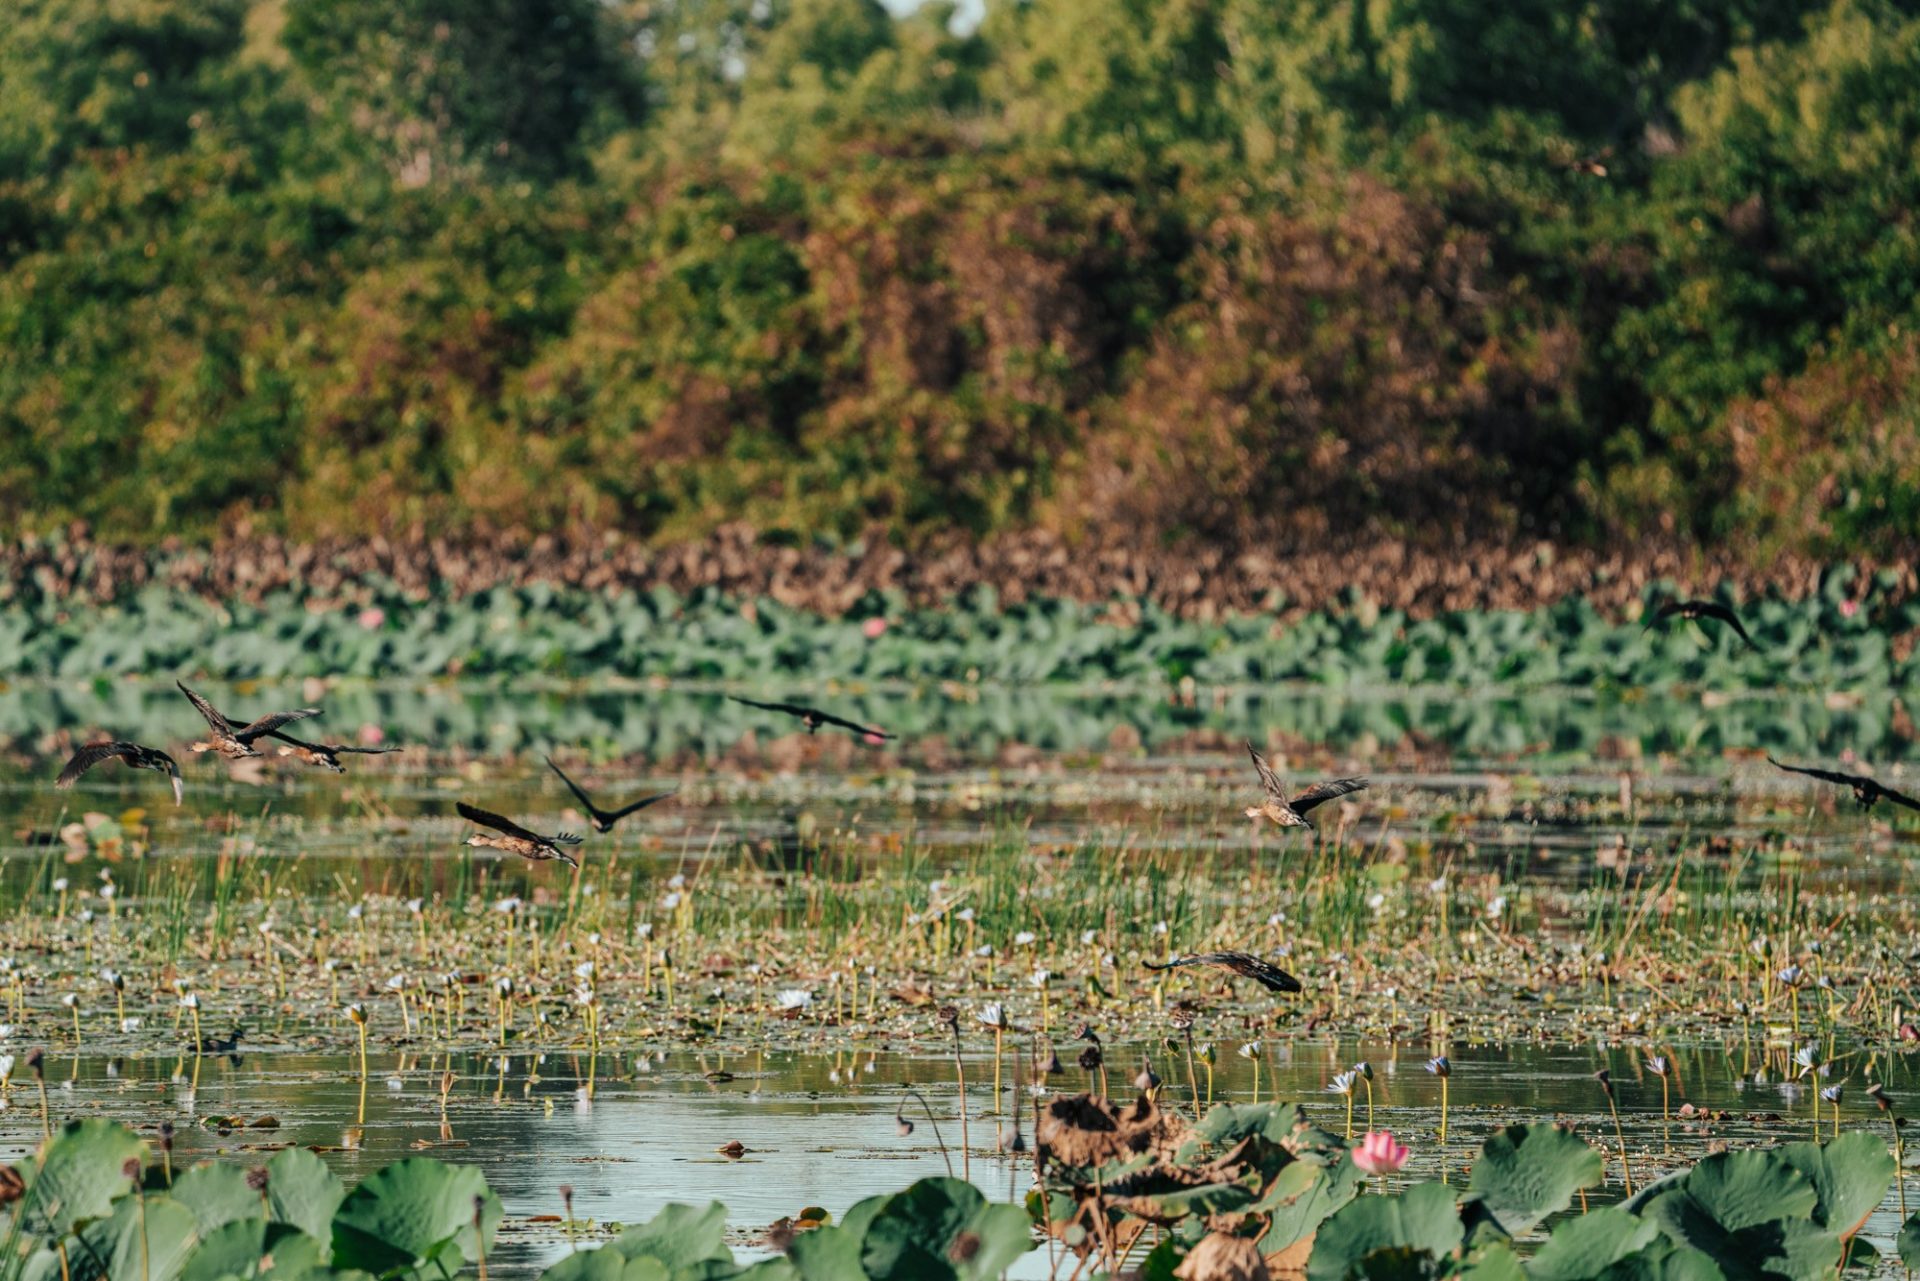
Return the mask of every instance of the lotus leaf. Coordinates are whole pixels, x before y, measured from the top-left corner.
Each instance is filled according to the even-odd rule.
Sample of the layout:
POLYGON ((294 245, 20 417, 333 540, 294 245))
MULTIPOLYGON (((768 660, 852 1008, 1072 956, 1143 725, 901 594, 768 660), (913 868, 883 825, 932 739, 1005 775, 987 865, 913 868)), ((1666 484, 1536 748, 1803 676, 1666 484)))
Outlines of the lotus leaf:
POLYGON ((1420 1183, 1393 1197, 1361 1197, 1338 1210, 1320 1228, 1305 1272, 1310 1281, 1339 1281, 1350 1276, 1423 1275, 1462 1246, 1465 1231, 1452 1189, 1438 1183, 1420 1183))
POLYGON ((1885 1143, 1872 1134, 1855 1130, 1820 1146, 1809 1142, 1791 1143, 1779 1149, 1779 1156, 1808 1178, 1819 1197, 1813 1215, 1815 1223, 1843 1237, 1854 1233, 1880 1204, 1891 1185, 1895 1172, 1894 1160, 1885 1143))
POLYGON ((32 1231, 45 1224, 51 1235, 62 1236, 74 1230, 76 1224, 110 1214, 115 1200, 131 1189, 132 1181, 124 1171, 128 1161, 144 1160, 146 1145, 126 1126, 92 1117, 68 1123, 42 1146, 36 1168, 22 1170, 28 1185, 19 1207, 32 1231))
POLYGON ((502 1208, 478 1170, 453 1166, 428 1158, 411 1158, 388 1166, 368 1177, 344 1199, 332 1222, 333 1259, 338 1264, 385 1275, 424 1269, 435 1262, 450 1261, 455 1271, 476 1257, 483 1244, 490 1244, 502 1216, 502 1208), (480 1239, 475 1235, 476 1197, 479 1201, 480 1239))
POLYGON ((1506 1234, 1516 1236, 1528 1231, 1549 1216, 1567 1207, 1578 1190, 1598 1184, 1604 1174, 1601 1155, 1567 1129, 1548 1125, 1515 1125, 1488 1138, 1471 1172, 1469 1189, 1477 1197, 1476 1208, 1487 1215, 1506 1234))

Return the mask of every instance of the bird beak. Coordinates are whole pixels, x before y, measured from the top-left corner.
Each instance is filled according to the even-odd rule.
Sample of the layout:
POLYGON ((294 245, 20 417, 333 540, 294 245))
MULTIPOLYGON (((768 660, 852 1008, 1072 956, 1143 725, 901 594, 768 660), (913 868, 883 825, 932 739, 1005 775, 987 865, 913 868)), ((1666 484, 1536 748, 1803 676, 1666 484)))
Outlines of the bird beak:
POLYGON ((569 854, 561 853, 558 858, 571 868, 578 868, 579 864, 576 858, 569 854))
POLYGON ((184 786, 181 777, 173 774, 170 779, 177 807, 183 804, 184 786))

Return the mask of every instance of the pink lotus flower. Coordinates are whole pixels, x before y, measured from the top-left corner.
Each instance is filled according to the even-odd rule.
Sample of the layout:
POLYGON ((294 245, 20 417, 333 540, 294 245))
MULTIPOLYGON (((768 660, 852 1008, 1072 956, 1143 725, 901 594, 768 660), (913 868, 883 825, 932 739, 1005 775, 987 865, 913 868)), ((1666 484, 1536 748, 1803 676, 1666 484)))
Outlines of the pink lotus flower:
POLYGON ((884 634, 888 626, 886 619, 882 617, 873 617, 865 621, 862 626, 863 635, 868 639, 877 639, 884 634))
POLYGON ((386 617, 384 610, 377 607, 369 607, 360 611, 357 617, 357 622, 364 630, 377 630, 384 624, 386 617))
POLYGON ((1856 616, 1859 610, 1859 602, 1850 599, 1841 602, 1839 608, 1843 617, 1850 619, 1856 616))
POLYGON ((1390 1132, 1368 1131, 1351 1153, 1356 1167, 1368 1174, 1385 1175, 1399 1171, 1405 1164, 1410 1154, 1406 1146, 1396 1143, 1390 1132))
POLYGON ((378 746, 383 742, 385 737, 383 729, 379 725, 371 723, 365 723, 358 729, 357 736, 360 744, 364 746, 378 746))

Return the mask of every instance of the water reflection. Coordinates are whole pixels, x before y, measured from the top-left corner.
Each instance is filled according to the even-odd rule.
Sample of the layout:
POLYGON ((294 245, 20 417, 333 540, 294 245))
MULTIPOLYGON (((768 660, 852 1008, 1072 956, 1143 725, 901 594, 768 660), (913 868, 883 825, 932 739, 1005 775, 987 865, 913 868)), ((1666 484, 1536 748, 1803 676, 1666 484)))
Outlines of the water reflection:
MULTIPOLYGON (((1659 754, 1708 761, 1731 749, 1832 757, 1846 751, 1881 762, 1913 758, 1914 741, 1895 705, 1876 698, 1855 706, 1807 695, 1596 694, 1552 689, 1509 694, 1426 686, 1361 690, 1294 685, 1198 691, 1190 700, 1151 690, 1115 692, 1001 686, 855 690, 815 689, 807 695, 900 734, 909 760, 991 761, 1011 746, 1057 754, 1170 748, 1197 734, 1263 741, 1276 730, 1322 750, 1443 757, 1468 766, 1524 756, 1534 767, 1659 754)), ((538 689, 481 681, 410 684, 347 681, 320 691, 292 681, 245 686, 244 704, 295 705, 325 696, 325 733, 350 738, 364 726, 378 727, 389 741, 429 745, 437 751, 496 756, 557 750, 657 762, 711 759, 753 733, 760 741, 792 731, 791 725, 725 699, 718 691, 634 684, 538 689)), ((57 727, 163 742, 197 733, 193 711, 165 681, 101 679, 72 685, 31 682, 0 686, 0 741, 29 752, 57 727)), ((232 702, 233 688, 208 684, 209 696, 232 702)))

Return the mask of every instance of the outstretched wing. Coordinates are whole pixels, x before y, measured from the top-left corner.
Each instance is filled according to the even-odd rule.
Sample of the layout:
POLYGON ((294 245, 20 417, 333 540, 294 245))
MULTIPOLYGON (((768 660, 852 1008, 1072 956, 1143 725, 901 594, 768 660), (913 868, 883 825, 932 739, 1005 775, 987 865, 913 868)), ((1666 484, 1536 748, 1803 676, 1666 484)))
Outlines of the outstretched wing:
POLYGON ((612 817, 604 814, 578 784, 573 780, 548 756, 545 761, 549 766, 561 779, 590 815, 601 817, 603 822, 612 817))
POLYGON ((1878 790, 1880 795, 1888 800, 1911 809, 1920 811, 1920 801, 1901 792, 1882 786, 1878 790))
POLYGON ((583 843, 583 838, 577 834, 562 832, 550 838, 535 838, 541 839, 552 845, 579 845, 583 843))
POLYGON ((1364 789, 1368 786, 1368 780, 1362 777, 1324 781, 1314 784, 1287 803, 1297 814, 1303 814, 1331 799, 1364 789))
POLYGON ((802 709, 813 713, 822 723, 846 729, 860 737, 871 737, 884 740, 892 739, 894 735, 874 727, 864 725, 818 709, 802 709))
POLYGON ((1643 628, 1643 632, 1658 624, 1666 622, 1683 611, 1685 607, 1680 601, 1665 600, 1647 614, 1647 620, 1643 628))
POLYGON ((1246 746, 1254 766, 1266 791, 1274 800, 1287 803, 1284 786, 1272 770, 1266 759, 1249 741, 1246 746))
POLYGON ((404 748, 397 746, 368 747, 345 745, 336 745, 330 749, 336 754, 364 754, 368 755, 391 754, 401 752, 404 748))
POLYGON ((543 842, 546 838, 524 828, 504 817, 478 808, 463 802, 456 802, 456 808, 460 815, 475 823, 491 828, 505 835, 530 841, 543 842))
POLYGON ((234 733, 225 718, 202 696, 177 680, 176 685, 195 707, 214 731, 221 735, 230 735, 234 733))
POLYGON ((235 737, 248 744, 254 739, 271 734, 281 726, 321 714, 321 708, 304 708, 291 711, 274 712, 264 715, 243 728, 233 732, 235 737))
POLYGON ((1717 602, 1701 601, 1692 603, 1698 615, 1715 619, 1730 626, 1750 648, 1758 648, 1739 617, 1729 606, 1717 602))
POLYGON ((763 710, 772 711, 799 717, 805 717, 811 709, 793 704, 762 702, 742 697, 728 695, 730 701, 763 710))
POLYGON ((114 758, 128 759, 138 754, 140 749, 135 743, 112 741, 89 744, 78 749, 62 770, 55 783, 56 788, 69 789, 84 774, 103 761, 114 758))
POLYGON ((1783 771, 1796 773, 1839 785, 1851 787, 1861 782, 1866 781, 1856 776, 1817 768, 1793 766, 1780 762, 1769 755, 1767 761, 1783 771))
POLYGON ((645 797, 607 815, 608 821, 617 820, 677 794, 677 788, 666 791, 645 797))
POLYGON ((1163 965, 1145 961, 1146 968, 1157 971, 1192 965, 1208 965, 1224 969, 1257 982, 1274 992, 1300 992, 1304 987, 1294 976, 1249 953, 1233 951, 1170 958, 1163 965))

